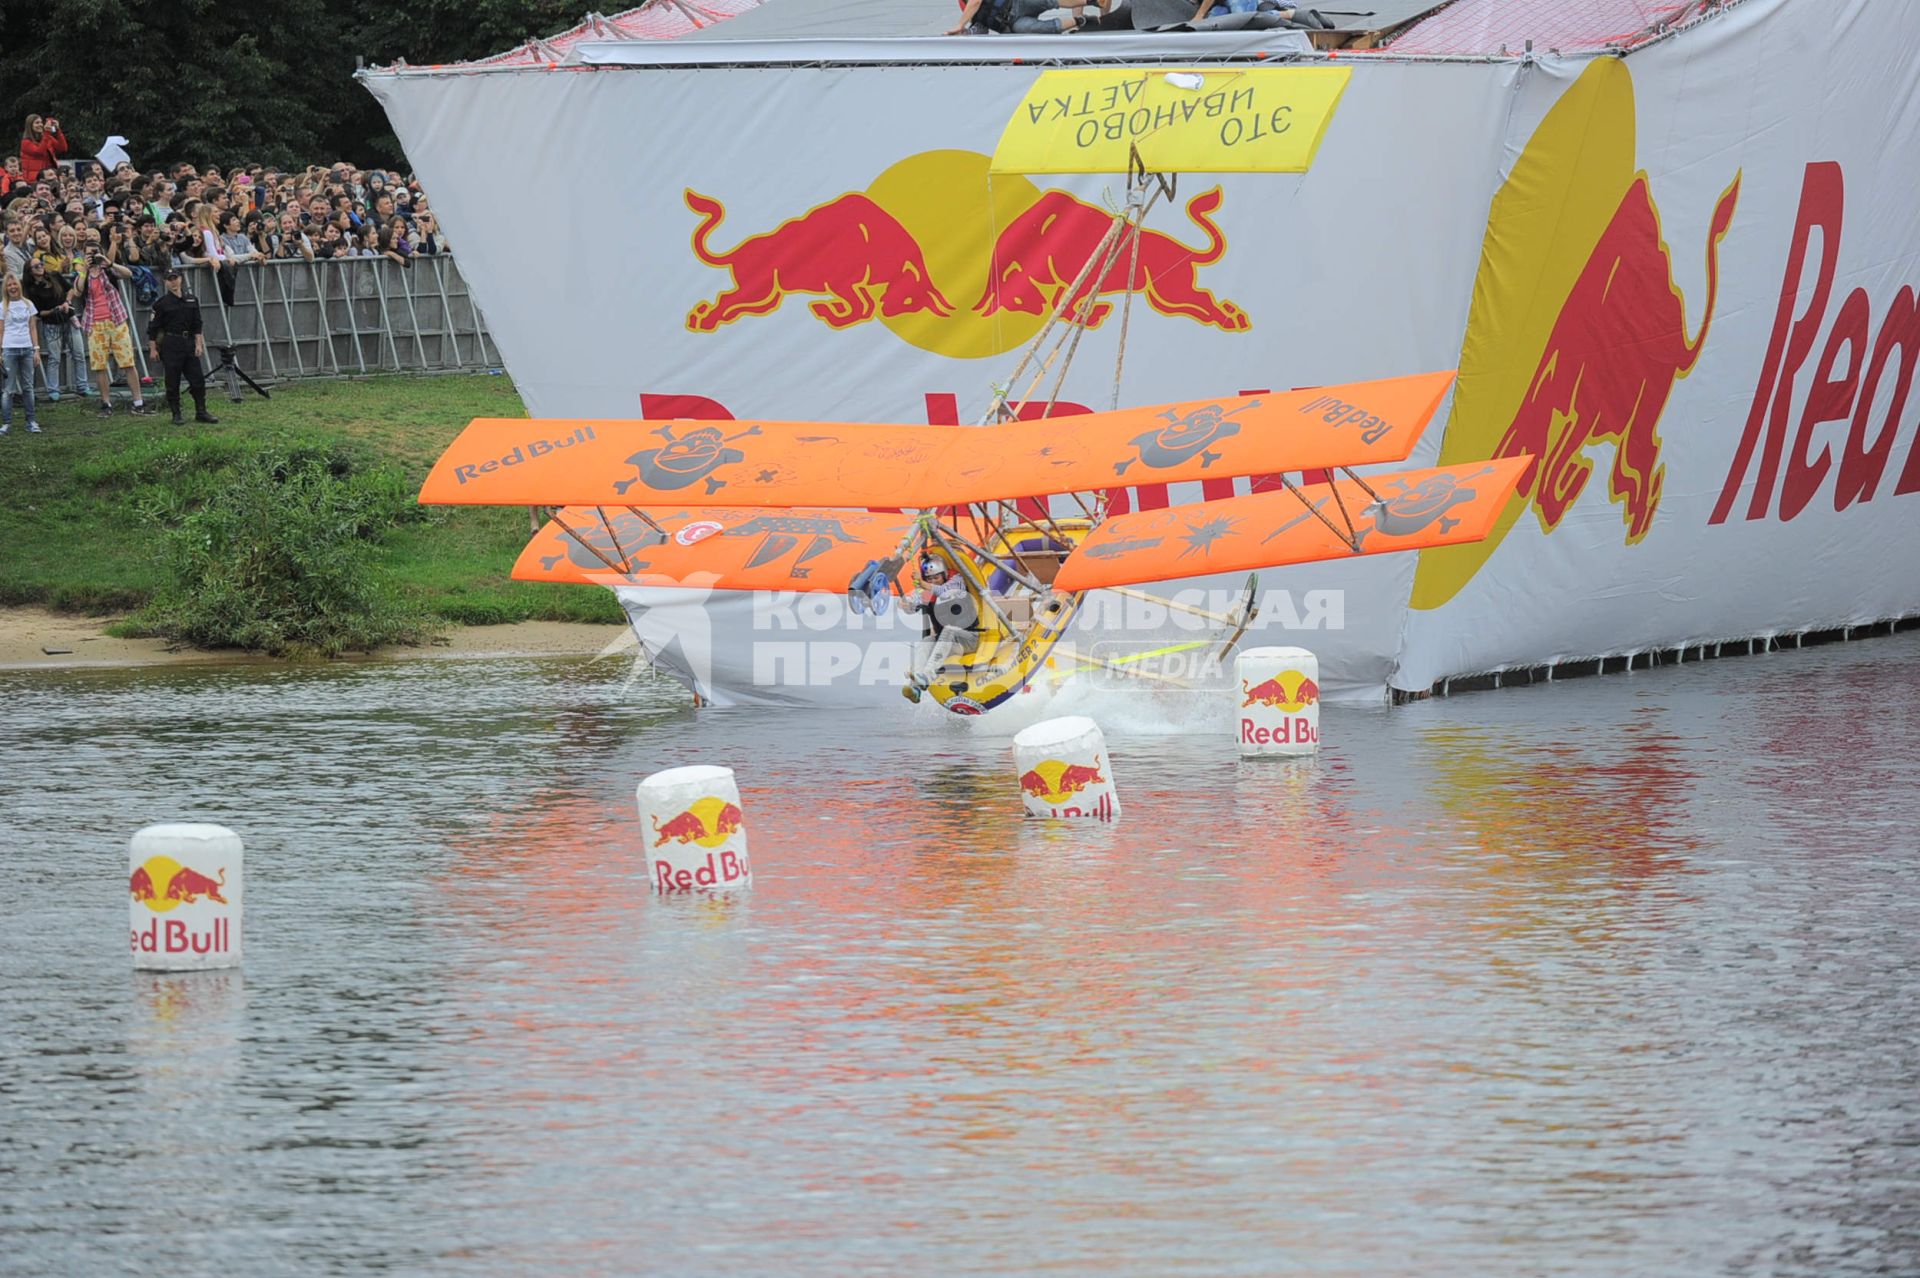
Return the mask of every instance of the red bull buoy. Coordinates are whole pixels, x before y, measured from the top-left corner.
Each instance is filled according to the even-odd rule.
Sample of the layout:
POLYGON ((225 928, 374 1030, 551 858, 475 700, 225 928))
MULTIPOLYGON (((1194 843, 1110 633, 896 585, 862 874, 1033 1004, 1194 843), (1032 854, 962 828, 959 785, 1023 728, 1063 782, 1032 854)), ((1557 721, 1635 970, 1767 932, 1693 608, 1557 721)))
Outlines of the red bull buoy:
POLYGON ((1093 720, 1078 715, 1045 720, 1020 731, 1014 738, 1015 764, 1025 812, 1028 816, 1114 820, 1120 815, 1120 808, 1111 762, 1101 730, 1093 720))
POLYGON ((1241 651, 1236 660, 1235 721, 1238 746, 1242 757, 1274 757, 1311 755, 1320 747, 1318 662, 1312 651, 1296 647, 1261 647, 1241 651))
POLYGON ((174 823, 148 826, 132 836, 129 846, 130 938, 132 962, 135 969, 170 971, 201 970, 239 966, 242 957, 243 847, 240 838, 230 830, 214 824, 174 823))
POLYGON ((636 798, 647 851, 649 877, 656 891, 664 893, 741 890, 752 886, 741 800, 731 768, 697 764, 654 773, 638 783, 636 798))

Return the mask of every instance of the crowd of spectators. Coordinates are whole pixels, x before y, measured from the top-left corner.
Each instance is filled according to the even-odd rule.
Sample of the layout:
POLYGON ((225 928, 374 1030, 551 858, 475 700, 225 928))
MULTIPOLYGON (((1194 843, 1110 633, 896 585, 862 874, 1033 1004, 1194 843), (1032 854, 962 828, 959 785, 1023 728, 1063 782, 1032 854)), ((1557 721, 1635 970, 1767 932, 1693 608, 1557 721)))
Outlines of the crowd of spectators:
POLYGON ((1143 29, 1157 31, 1228 31, 1276 29, 1331 30, 1334 24, 1318 10, 1298 7, 1293 0, 1173 0, 958 0, 962 15, 947 35, 1022 34, 1060 34, 1143 29))
MULTIPOLYGON (((339 163, 294 171, 259 165, 223 168, 179 162, 144 170, 125 160, 111 166, 77 155, 56 117, 27 116, 17 154, 6 156, 0 171, 0 212, 5 280, 19 280, 19 292, 0 280, 0 309, 9 295, 33 304, 37 321, 36 353, 55 403, 64 385, 80 393, 87 383, 89 322, 88 274, 130 281, 157 298, 161 280, 170 268, 202 266, 212 269, 223 305, 233 305, 240 281, 254 264, 275 260, 384 259, 408 268, 416 256, 444 254, 448 248, 426 197, 411 176, 339 163)), ((7 417, 17 388, 8 357, 7 417)))
POLYGON ((360 169, 341 163, 294 172, 258 165, 226 169, 177 163, 143 173, 125 160, 109 170, 95 158, 66 163, 69 143, 56 122, 30 116, 17 156, 9 156, 0 178, 0 204, 8 221, 7 267, 17 274, 28 251, 85 253, 96 248, 112 261, 153 267, 166 264, 240 268, 249 262, 291 258, 383 257, 405 266, 416 255, 445 252, 445 244, 425 195, 411 178, 378 169, 360 169))

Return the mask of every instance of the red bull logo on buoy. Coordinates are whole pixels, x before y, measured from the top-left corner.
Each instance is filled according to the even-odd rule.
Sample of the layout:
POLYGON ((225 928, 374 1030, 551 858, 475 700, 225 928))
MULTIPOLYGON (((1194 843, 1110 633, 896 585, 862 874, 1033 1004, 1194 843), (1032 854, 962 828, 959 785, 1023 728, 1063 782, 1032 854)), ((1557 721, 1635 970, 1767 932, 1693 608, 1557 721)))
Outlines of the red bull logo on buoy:
POLYGON ((1088 787, 1107 781, 1101 769, 1101 758, 1096 754, 1091 764, 1075 764, 1051 759, 1042 761, 1021 775, 1019 781, 1022 791, 1056 807, 1088 787))
POLYGON ((1287 671, 1255 684, 1242 680, 1243 699, 1242 708, 1258 705, 1282 710, 1294 715, 1320 700, 1320 692, 1316 681, 1301 671, 1287 671))
POLYGON ((710 796, 697 801, 687 809, 663 822, 657 817, 652 818, 653 830, 653 845, 657 847, 669 844, 694 844, 704 848, 714 848, 725 842, 729 836, 741 829, 743 817, 740 807, 717 797, 710 796))
POLYGON ((226 870, 221 866, 212 878, 165 856, 152 856, 131 873, 129 886, 132 900, 143 904, 156 913, 164 913, 181 904, 192 904, 204 898, 219 904, 229 904, 221 892, 226 880, 226 870))
MULTIPOLYGON (((226 885, 226 867, 218 867, 211 876, 162 855, 154 855, 129 873, 130 899, 158 916, 203 901, 223 906, 231 904, 222 892, 226 885)), ((147 926, 130 928, 130 945, 133 952, 152 954, 224 954, 231 951, 231 923, 227 918, 218 916, 196 927, 184 919, 149 919, 147 926)))
POLYGON ((695 848, 708 850, 697 862, 684 853, 669 858, 663 854, 652 861, 655 886, 664 892, 731 886, 745 881, 751 873, 745 850, 736 837, 743 829, 743 812, 737 804, 716 796, 706 796, 695 801, 684 810, 663 820, 657 816, 650 818, 652 829, 651 846, 656 849, 695 848))

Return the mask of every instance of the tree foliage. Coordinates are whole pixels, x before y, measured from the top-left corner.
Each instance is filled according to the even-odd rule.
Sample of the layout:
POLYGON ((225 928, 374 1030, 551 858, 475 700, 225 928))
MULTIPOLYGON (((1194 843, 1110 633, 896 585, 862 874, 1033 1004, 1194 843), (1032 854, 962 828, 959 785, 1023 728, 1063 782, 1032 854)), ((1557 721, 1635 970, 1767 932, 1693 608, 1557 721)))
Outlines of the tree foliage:
POLYGON ((550 35, 577 23, 587 9, 582 0, 409 0, 405 3, 341 0, 262 4, 255 0, 0 0, 0 139, 10 139, 30 112, 58 117, 78 152, 93 153, 111 133, 127 137, 135 163, 146 169, 179 160, 228 166, 245 161, 297 167, 343 159, 358 165, 405 163, 378 104, 353 78, 357 65, 456 62, 499 52, 535 35, 550 35))

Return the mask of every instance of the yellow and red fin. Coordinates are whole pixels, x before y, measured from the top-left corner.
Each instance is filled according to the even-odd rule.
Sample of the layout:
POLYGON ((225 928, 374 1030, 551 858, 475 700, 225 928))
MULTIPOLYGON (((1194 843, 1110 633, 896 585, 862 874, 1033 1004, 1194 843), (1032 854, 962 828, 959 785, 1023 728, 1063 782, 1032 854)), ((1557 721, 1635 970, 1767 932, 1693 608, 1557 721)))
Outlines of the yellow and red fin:
POLYGON ((1116 516, 1103 521, 1065 561, 1054 581, 1056 590, 1075 591, 1473 542, 1486 537, 1515 493, 1531 457, 1519 457, 1367 476, 1366 482, 1382 499, 1377 506, 1357 481, 1345 478, 1300 487, 1306 502, 1284 490, 1116 516), (1343 503, 1360 543, 1357 551, 1319 516, 1344 529, 1343 503))

